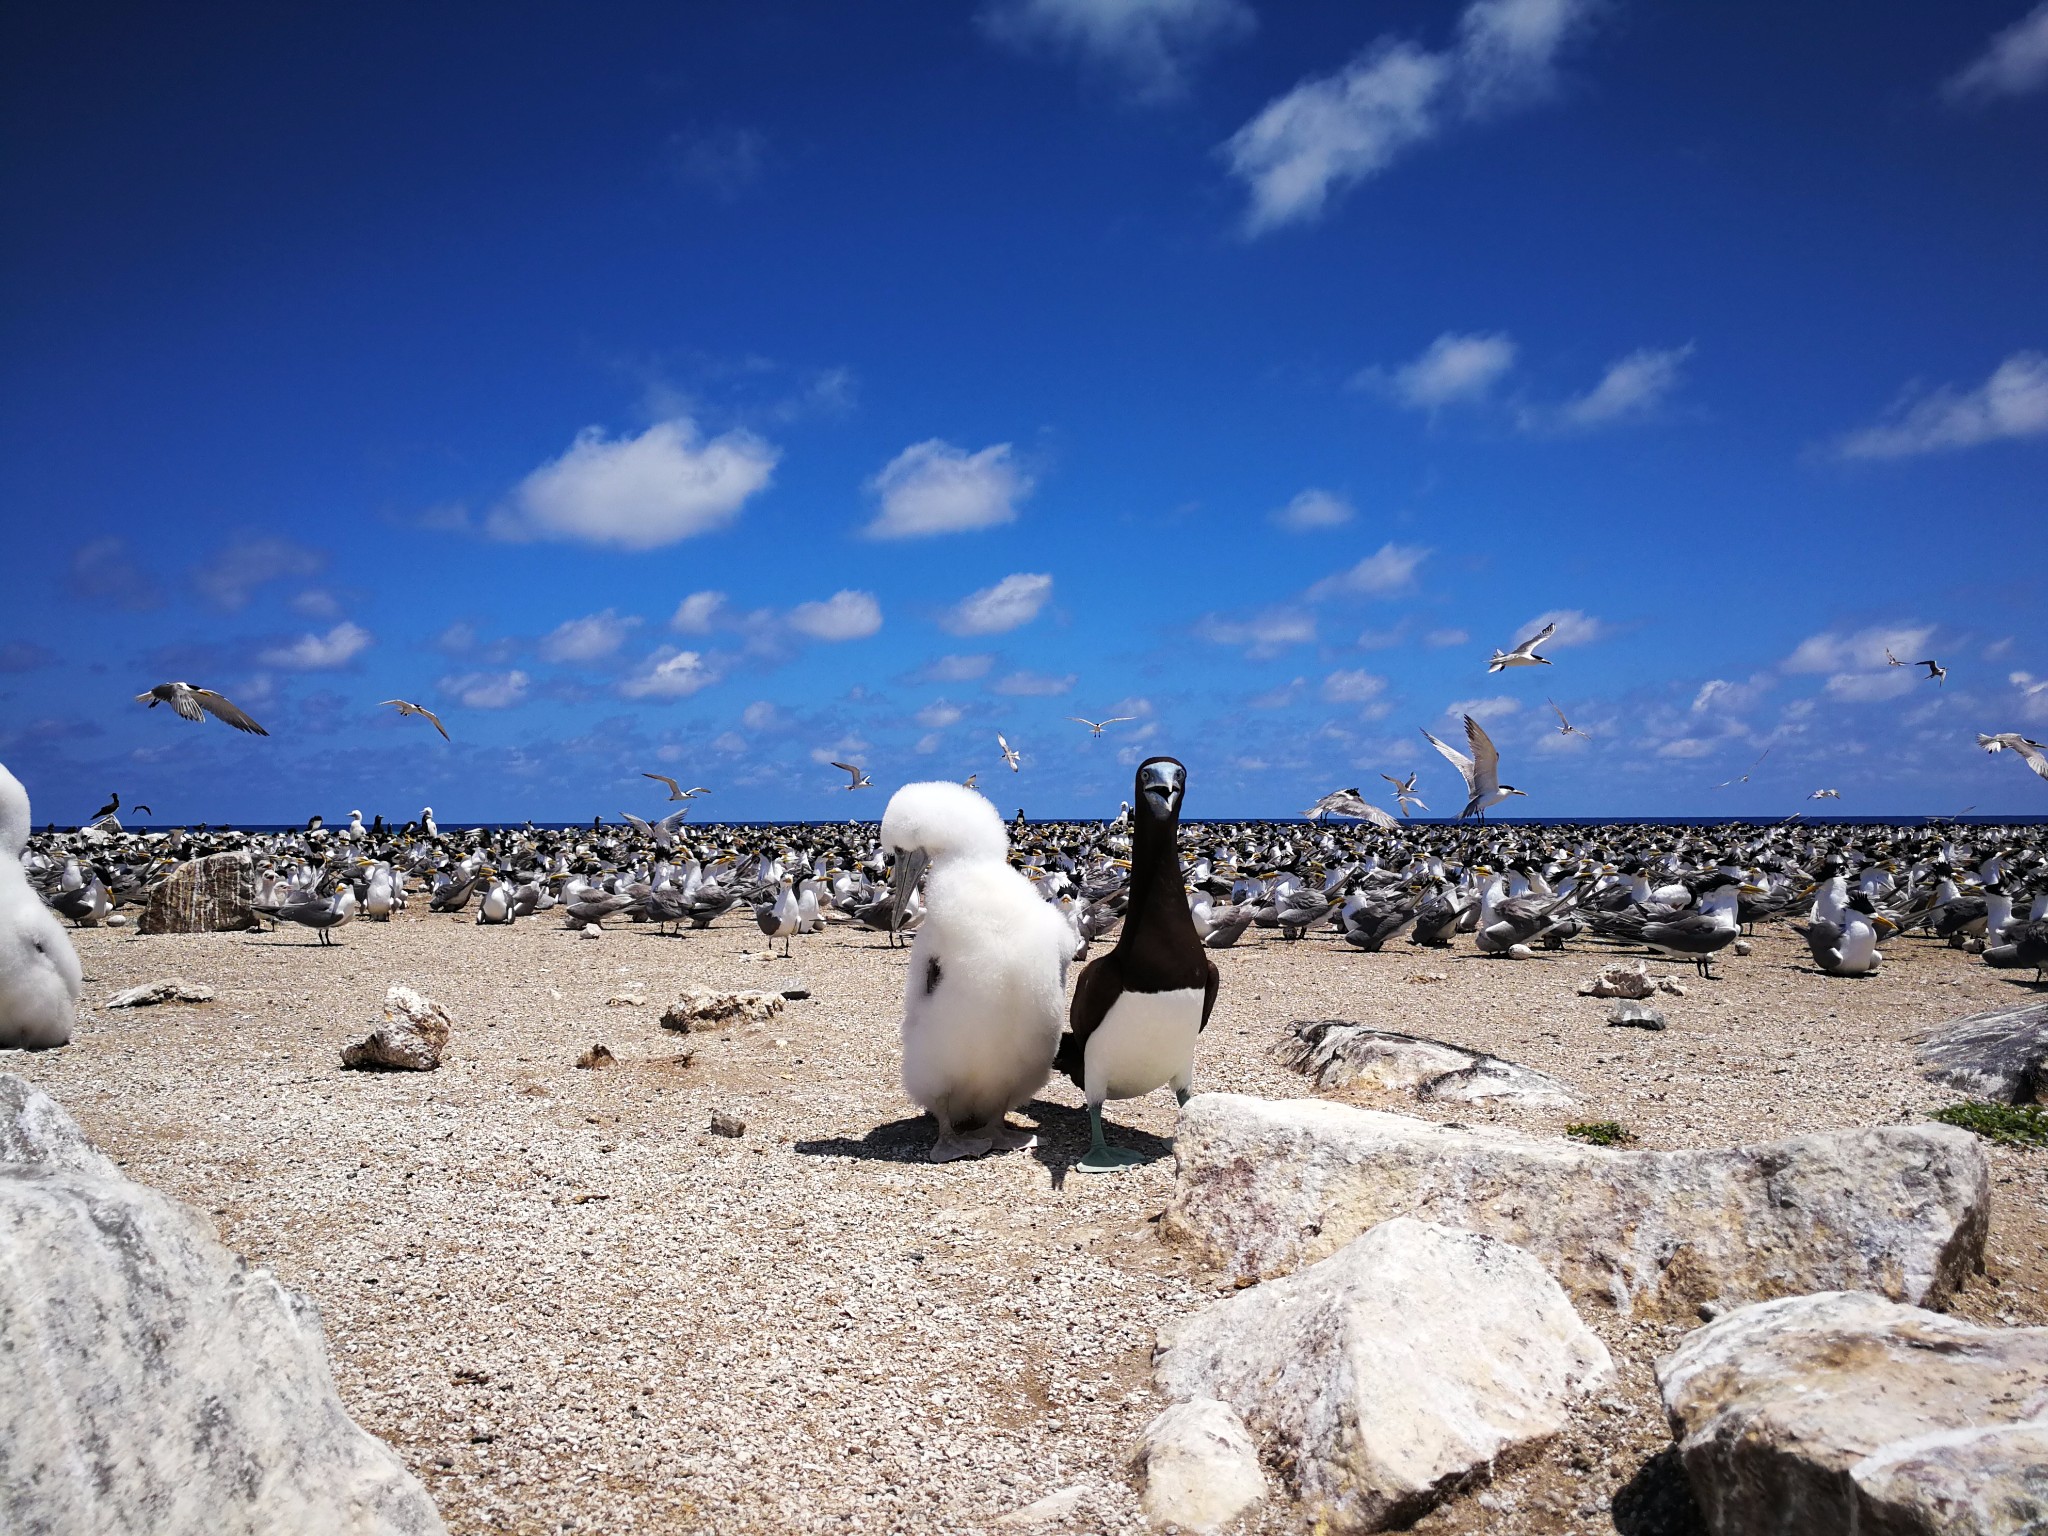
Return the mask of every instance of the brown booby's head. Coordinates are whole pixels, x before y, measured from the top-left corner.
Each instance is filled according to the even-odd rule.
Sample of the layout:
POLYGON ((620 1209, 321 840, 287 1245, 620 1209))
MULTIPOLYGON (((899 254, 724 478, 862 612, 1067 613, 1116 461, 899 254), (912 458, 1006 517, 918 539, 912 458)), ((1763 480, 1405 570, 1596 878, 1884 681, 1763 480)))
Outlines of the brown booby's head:
POLYGON ((1136 787, 1138 802, 1154 818, 1161 820, 1177 819, 1184 798, 1186 770, 1183 764, 1171 757, 1154 757, 1143 762, 1136 772, 1136 787))

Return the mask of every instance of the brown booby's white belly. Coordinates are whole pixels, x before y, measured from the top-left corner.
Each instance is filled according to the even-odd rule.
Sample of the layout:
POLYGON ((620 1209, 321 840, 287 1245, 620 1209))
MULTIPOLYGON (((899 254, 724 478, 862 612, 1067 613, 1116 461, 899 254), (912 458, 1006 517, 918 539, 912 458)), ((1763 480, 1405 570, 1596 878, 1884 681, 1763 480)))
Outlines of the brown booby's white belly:
POLYGON ((1084 1092, 1091 1103, 1142 1096, 1169 1084, 1184 1088, 1191 1081, 1192 1059, 1201 1024, 1206 992, 1199 987, 1158 993, 1125 992, 1120 994, 1087 1040, 1084 1051, 1084 1092))

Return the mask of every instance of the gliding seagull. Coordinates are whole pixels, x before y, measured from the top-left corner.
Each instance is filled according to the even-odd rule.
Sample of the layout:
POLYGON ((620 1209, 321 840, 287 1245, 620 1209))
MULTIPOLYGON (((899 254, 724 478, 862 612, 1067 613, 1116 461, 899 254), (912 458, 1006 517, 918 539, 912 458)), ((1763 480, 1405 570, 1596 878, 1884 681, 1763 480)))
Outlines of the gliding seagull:
POLYGON ((668 776, 652 773, 643 773, 642 777, 647 777, 665 784, 671 792, 669 797, 670 801, 686 801, 697 795, 709 792, 707 787, 695 787, 687 790, 681 789, 677 780, 668 776))
POLYGON ((1471 758, 1439 740, 1425 729, 1421 732, 1439 752, 1457 768, 1466 783, 1470 797, 1458 819, 1474 816, 1483 819, 1486 808, 1502 803, 1508 797, 1527 793, 1499 781, 1498 752, 1487 733, 1469 714, 1462 718, 1473 753, 1471 758))
POLYGON ((152 709, 160 703, 168 703, 181 718, 197 722, 209 713, 237 730, 267 736, 268 732, 218 692, 181 681, 160 683, 147 692, 135 696, 137 702, 144 702, 152 709))
POLYGON ((1383 778, 1395 787, 1396 797, 1403 816, 1409 815, 1411 801, 1414 807, 1425 811, 1429 808, 1420 799, 1416 789, 1416 782, 1420 771, 1411 773, 1405 780, 1399 780, 1390 775, 1382 773, 1383 778))
POLYGON ((1092 736, 1102 736, 1107 725, 1117 723, 1127 723, 1137 717, 1112 717, 1098 722, 1080 717, 1067 717, 1072 721, 1089 726, 1092 736))
POLYGON ((872 779, 859 767, 834 761, 831 766, 848 773, 851 781, 842 788, 851 791, 864 787, 872 787, 872 779))
POLYGON ((434 712, 416 704, 400 699, 382 701, 381 707, 396 707, 401 718, 416 715, 426 718, 447 741, 448 735, 440 719, 434 712))
POLYGON ((2048 747, 2017 733, 2008 732, 1989 735, 1979 733, 1978 743, 1986 752, 1994 754, 2009 748, 2017 753, 2029 768, 2044 779, 2048 779, 2048 747))
POLYGON ((1524 640, 1511 651, 1503 652, 1497 648, 1487 669, 1490 675, 1510 666, 1545 665, 1552 664, 1548 659, 1536 654, 1536 648, 1553 635, 1556 625, 1552 621, 1536 634, 1524 640))

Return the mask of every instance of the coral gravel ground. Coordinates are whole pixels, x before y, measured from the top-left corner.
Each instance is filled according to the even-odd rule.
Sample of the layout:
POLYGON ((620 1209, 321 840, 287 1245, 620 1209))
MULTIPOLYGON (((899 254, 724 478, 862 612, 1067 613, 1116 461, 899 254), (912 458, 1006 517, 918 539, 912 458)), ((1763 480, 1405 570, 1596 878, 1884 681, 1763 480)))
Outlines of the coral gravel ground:
MULTIPOLYGON (((65 1051, 0 1054, 0 1066, 46 1086, 129 1173, 211 1214, 227 1244, 319 1301, 344 1403, 424 1478, 453 1531, 971 1532, 1066 1488, 1087 1490, 1044 1530, 1140 1530, 1124 1462, 1159 1403, 1148 1370, 1155 1330, 1217 1294, 1152 1225, 1172 1188, 1172 1096, 1111 1107, 1123 1141, 1159 1155, 1124 1177, 1071 1174, 1087 1136, 1077 1093, 1057 1079, 1035 1107, 1039 1149, 939 1167, 921 1159, 931 1134, 898 1088, 896 1030, 906 951, 839 925, 770 960, 750 923, 668 938, 628 925, 590 941, 544 920, 496 929, 414 910, 385 925, 356 922, 327 950, 297 932, 147 938, 119 929, 77 933, 91 1009, 65 1051), (432 1073, 341 1072, 337 1052, 366 1033, 394 980, 441 1000, 456 1022, 443 1067, 432 1073), (657 1027, 663 1003, 691 985, 809 989, 770 1025, 682 1036, 657 1027), (110 992, 174 973, 213 987, 214 1002, 105 1013, 110 992), (576 1059, 601 1041, 617 1064, 580 1070, 576 1059), (739 1118, 743 1136, 710 1134, 714 1111, 739 1118)), ((1918 1078, 1909 1041, 1928 1024, 2026 998, 2034 988, 1951 949, 1901 939, 1876 979, 1822 977, 1782 929, 1661 1005, 1672 1027, 1655 1035, 1605 1025, 1609 1003, 1575 993, 1612 952, 1595 945, 1517 963, 1394 945, 1378 956, 1256 931, 1219 958, 1222 996, 1198 1058, 1198 1086, 1282 1097, 1310 1091, 1267 1054, 1295 1018, 1344 1017, 1478 1047, 1557 1075, 1582 1096, 1574 1111, 1481 1110, 1347 1094, 1373 1107, 1557 1136, 1569 1121, 1618 1120, 1647 1148, 1758 1141, 1823 1129, 1923 1120, 1955 1096, 1918 1078)), ((1588 1315, 1617 1357, 1618 1379, 1545 1454, 1424 1519, 1429 1532, 1679 1532, 1697 1528, 1671 1460, 1651 1367, 1684 1330, 1588 1315)), ((1995 1199, 1987 1271, 1952 1307, 1980 1324, 2048 1324, 2048 1151, 1988 1144, 1995 1199)), ((1284 1507, 1269 1507, 1250 1528, 1289 1529, 1284 1507)))

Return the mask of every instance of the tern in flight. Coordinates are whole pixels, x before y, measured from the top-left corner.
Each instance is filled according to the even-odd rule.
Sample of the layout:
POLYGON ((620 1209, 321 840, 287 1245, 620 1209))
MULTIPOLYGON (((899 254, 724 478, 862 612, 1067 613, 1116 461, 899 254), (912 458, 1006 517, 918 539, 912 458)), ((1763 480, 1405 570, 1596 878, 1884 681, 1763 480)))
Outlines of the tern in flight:
POLYGON ((1364 800, 1359 790, 1355 787, 1335 791, 1323 797, 1302 813, 1306 820, 1317 821, 1332 815, 1364 820, 1377 827, 1394 828, 1398 826, 1397 821, 1386 812, 1364 800))
POLYGON ((1557 625, 1553 622, 1547 624, 1536 634, 1524 640, 1511 651, 1505 652, 1496 649, 1487 669, 1489 674, 1498 672, 1508 667, 1535 665, 1552 665, 1549 660, 1537 654, 1537 647, 1553 635, 1557 625))
POLYGON ((1403 816, 1409 815, 1411 806, 1425 811, 1429 808, 1420 799, 1416 787, 1419 772, 1411 772, 1404 781, 1382 772, 1382 778, 1394 786, 1397 800, 1403 816))
POLYGON ((1569 737, 1575 735, 1585 739, 1592 739, 1589 734, 1571 724, 1560 707, 1556 705, 1555 700, 1547 700, 1558 717, 1560 723, 1558 728, 1561 735, 1569 737))
POLYGON ((997 733, 997 739, 1003 760, 1013 773, 1019 771, 1020 754, 1008 744, 1006 739, 1001 733, 997 733))
POLYGON ((968 778, 963 782, 963 787, 971 790, 977 788, 978 772, 970 774, 968 778))
POLYGON ((1082 717, 1067 717, 1073 721, 1086 725, 1090 728, 1092 736, 1102 736, 1107 725, 1118 723, 1127 723, 1137 717, 1111 717, 1101 721, 1088 720, 1082 717))
POLYGON ((201 721, 207 713, 240 731, 267 736, 268 732, 245 713, 216 691, 180 681, 160 683, 147 692, 135 696, 137 702, 145 702, 152 710, 160 703, 168 703, 180 717, 191 721, 201 721))
POLYGON ((709 792, 707 787, 695 787, 686 790, 681 788, 677 780, 664 775, 644 772, 642 776, 659 782, 667 786, 670 791, 669 800, 674 801, 686 801, 697 795, 709 792))
POLYGON ((2008 749, 2015 751, 2032 771, 2048 780, 2048 748, 2040 742, 2029 739, 2018 733, 2008 732, 1988 735, 1980 733, 1977 738, 1979 744, 1986 752, 1995 754, 2008 749))
POLYGON ((1832 788, 1823 788, 1815 791, 1807 797, 1812 800, 1829 799, 1841 799, 1840 790, 1832 788))
POLYGON ((1764 752, 1751 766, 1749 770, 1736 778, 1711 786, 1715 789, 1724 788, 1736 783, 1746 783, 1769 754, 1772 749, 1767 747, 1764 752))
POLYGON ((1448 760, 1457 767, 1468 788, 1469 798, 1458 819, 1476 816, 1483 820, 1486 809, 1525 792, 1500 782, 1498 752, 1488 735, 1476 720, 1467 714, 1463 720, 1472 753, 1470 757, 1439 740, 1425 729, 1421 733, 1448 760))
POLYGON ((1888 665, 1895 667, 1905 665, 1892 651, 1889 646, 1885 646, 1884 652, 1888 665))
POLYGON ((448 735, 440 719, 434 712, 416 704, 402 699, 383 700, 381 707, 394 707, 398 709, 400 718, 415 715, 425 717, 447 741, 448 735))
POLYGON ((1927 667, 1929 678, 1944 683, 1948 669, 1940 665, 1937 661, 1929 659, 1910 663, 1916 667, 1927 667))
POLYGON ((872 780, 861 768, 843 763, 834 762, 830 765, 849 774, 850 782, 842 787, 849 791, 857 790, 864 787, 872 787, 872 780))

